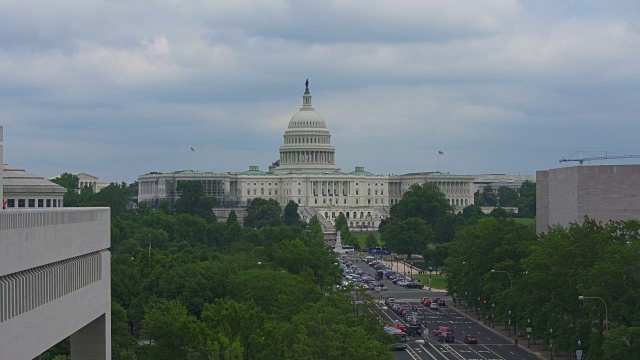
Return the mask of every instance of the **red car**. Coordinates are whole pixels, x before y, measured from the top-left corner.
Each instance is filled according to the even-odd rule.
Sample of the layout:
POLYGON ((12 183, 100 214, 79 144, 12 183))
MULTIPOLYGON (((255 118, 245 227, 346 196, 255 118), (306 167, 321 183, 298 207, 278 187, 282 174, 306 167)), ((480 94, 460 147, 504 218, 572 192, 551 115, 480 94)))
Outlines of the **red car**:
POLYGON ((464 343, 469 344, 476 344, 478 343, 478 339, 476 336, 470 335, 466 335, 463 340, 464 343))
POLYGON ((438 336, 442 334, 443 333, 454 333, 454 330, 448 327, 444 326, 440 326, 439 328, 433 331, 433 335, 438 336))
POLYGON ((407 326, 401 324, 397 322, 393 324, 395 328, 400 330, 403 331, 407 330, 407 326))
POLYGON ((431 301, 430 298, 427 297, 423 297, 421 302, 423 306, 427 307, 431 305, 431 301))

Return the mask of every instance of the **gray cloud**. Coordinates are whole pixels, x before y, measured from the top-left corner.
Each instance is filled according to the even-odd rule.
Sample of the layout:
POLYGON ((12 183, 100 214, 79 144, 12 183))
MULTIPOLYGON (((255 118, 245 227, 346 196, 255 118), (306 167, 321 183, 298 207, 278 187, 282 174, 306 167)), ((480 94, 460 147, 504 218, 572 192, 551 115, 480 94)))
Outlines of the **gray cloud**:
POLYGON ((345 1, 317 2, 240 0, 232 2, 127 1, 57 2, 54 8, 47 2, 7 2, 0 17, 0 124, 5 125, 5 161, 48 177, 64 171, 86 171, 109 181, 133 181, 138 175, 151 171, 172 171, 188 167, 190 154, 193 168, 215 171, 238 171, 254 164, 266 168, 275 158, 289 119, 300 105, 304 79, 310 78, 315 108, 324 116, 336 144, 338 165, 347 171, 358 164, 380 174, 436 169, 438 149, 446 152, 440 163, 441 169, 457 173, 500 172, 528 173, 557 166, 557 159, 584 148, 636 154, 634 134, 638 133, 640 31, 637 24, 638 5, 631 1, 600 2, 510 1, 345 1))

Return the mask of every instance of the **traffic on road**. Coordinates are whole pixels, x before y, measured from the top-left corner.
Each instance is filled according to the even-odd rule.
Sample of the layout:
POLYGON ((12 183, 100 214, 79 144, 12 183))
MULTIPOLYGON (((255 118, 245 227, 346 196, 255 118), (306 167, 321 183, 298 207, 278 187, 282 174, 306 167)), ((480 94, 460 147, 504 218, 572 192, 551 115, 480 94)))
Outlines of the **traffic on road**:
POLYGON ((350 261, 350 266, 343 265, 344 269, 350 269, 346 274, 359 274, 360 280, 349 280, 359 286, 365 286, 369 283, 377 283, 370 292, 376 301, 375 313, 387 332, 397 337, 397 343, 390 347, 390 351, 394 351, 394 359, 479 360, 533 360, 541 358, 521 347, 514 344, 511 339, 494 332, 490 328, 461 312, 449 306, 452 299, 443 291, 431 291, 418 287, 406 287, 407 282, 412 283, 411 279, 394 283, 386 279, 382 281, 376 279, 377 272, 387 270, 383 267, 374 268, 359 258, 354 257, 341 260, 342 265, 350 261), (387 290, 382 290, 380 286, 381 281, 387 290))

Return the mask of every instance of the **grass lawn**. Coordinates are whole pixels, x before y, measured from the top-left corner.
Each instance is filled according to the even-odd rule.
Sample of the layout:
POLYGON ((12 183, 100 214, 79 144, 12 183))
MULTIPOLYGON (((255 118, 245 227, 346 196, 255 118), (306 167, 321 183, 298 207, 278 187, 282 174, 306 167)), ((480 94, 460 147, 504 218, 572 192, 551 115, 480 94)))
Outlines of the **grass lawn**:
MULTIPOLYGON (((446 290, 447 288, 447 281, 446 276, 440 275, 432 275, 432 289, 439 289, 446 290)), ((413 277, 419 279, 421 283, 425 285, 425 288, 428 288, 429 280, 429 274, 425 274, 415 275, 414 273, 413 277)))
MULTIPOLYGON (((366 232, 356 232, 354 231, 350 233, 355 236, 358 240, 362 249, 368 249, 365 244, 365 240, 370 233, 366 232)), ((381 243, 380 237, 380 233, 376 232, 373 232, 379 244, 381 243)))
POLYGON ((533 218, 515 218, 513 219, 516 223, 520 224, 525 225, 534 225, 535 223, 535 219, 533 218))

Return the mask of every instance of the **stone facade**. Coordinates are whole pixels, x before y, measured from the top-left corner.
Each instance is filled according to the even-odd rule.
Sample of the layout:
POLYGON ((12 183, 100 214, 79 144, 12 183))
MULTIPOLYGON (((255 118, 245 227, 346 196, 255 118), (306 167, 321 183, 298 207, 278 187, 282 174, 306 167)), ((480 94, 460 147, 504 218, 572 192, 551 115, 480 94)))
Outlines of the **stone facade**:
POLYGON ((549 226, 556 225, 566 226, 573 222, 582 222, 585 215, 600 221, 640 219, 640 165, 605 165, 601 166, 579 166, 553 169, 546 171, 538 171, 536 175, 537 191, 537 216, 536 221, 538 233, 546 232, 549 226))
POLYGON ((4 198, 7 202, 6 205, 7 209, 20 208, 56 208, 63 207, 63 199, 66 189, 40 176, 29 173, 22 169, 5 164, 3 165, 3 180, 4 198))
POLYGON ((411 185, 432 182, 436 183, 458 210, 474 202, 474 177, 436 172, 421 172, 399 175, 376 175, 368 172, 362 167, 357 167, 351 172, 341 172, 335 164, 336 157, 335 150, 330 141, 331 136, 324 120, 312 107, 310 92, 307 87, 303 96, 303 105, 291 119, 284 135, 284 142, 279 151, 279 159, 270 166, 268 172, 260 171, 258 166, 250 166, 248 171, 237 173, 218 173, 187 171, 180 171, 166 174, 154 173, 138 176, 139 186, 138 201, 157 207, 160 200, 165 199, 175 202, 179 195, 176 190, 177 182, 183 180, 197 180, 202 182, 205 194, 216 198, 222 207, 244 207, 254 198, 274 199, 283 207, 291 200, 298 204, 301 217, 307 220, 316 214, 326 230, 340 213, 344 213, 351 228, 377 228, 381 220, 389 216, 388 208, 398 202, 411 185))

